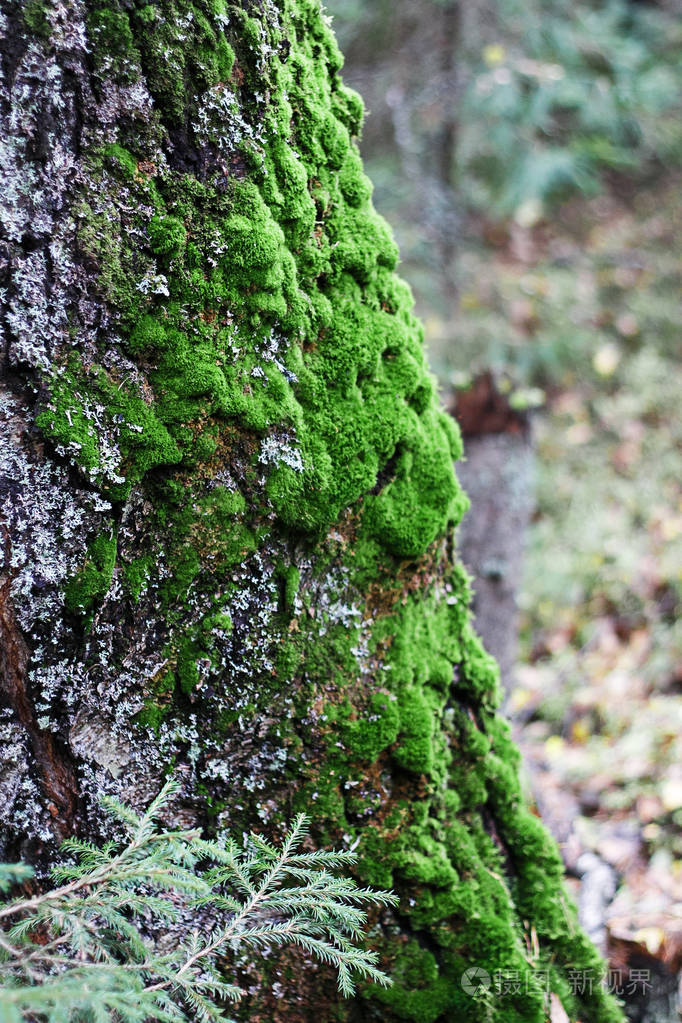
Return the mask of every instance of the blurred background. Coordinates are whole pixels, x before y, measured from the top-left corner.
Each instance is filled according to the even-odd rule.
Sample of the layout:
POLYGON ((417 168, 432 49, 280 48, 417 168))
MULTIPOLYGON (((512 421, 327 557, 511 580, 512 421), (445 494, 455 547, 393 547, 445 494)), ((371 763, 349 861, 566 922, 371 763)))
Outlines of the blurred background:
POLYGON ((677 1021, 682 951, 682 463, 680 301, 682 238, 682 8, 677 1, 585 0, 326 0, 346 62, 344 79, 363 95, 368 113, 361 145, 377 206, 394 228, 425 331, 430 362, 441 383, 444 400, 462 422, 468 460, 460 474, 473 502, 460 536, 464 555, 475 577, 478 627, 502 663, 508 709, 524 753, 529 794, 558 838, 584 922, 610 959, 610 986, 625 998, 629 1018, 640 1023, 677 1021))

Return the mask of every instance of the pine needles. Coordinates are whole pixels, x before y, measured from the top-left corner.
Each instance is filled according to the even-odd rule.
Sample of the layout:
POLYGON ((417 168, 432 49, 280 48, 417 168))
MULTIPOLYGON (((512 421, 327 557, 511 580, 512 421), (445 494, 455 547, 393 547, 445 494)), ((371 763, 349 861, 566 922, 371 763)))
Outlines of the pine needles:
MULTIPOLYGON (((142 816, 109 796, 102 801, 105 811, 126 829, 127 842, 97 846, 71 838, 62 848, 76 861, 52 868, 53 889, 34 896, 0 903, 0 1023, 145 1023, 149 1021, 227 1023, 227 1007, 241 998, 243 991, 225 978, 230 958, 249 950, 256 952, 291 944, 336 969, 340 994, 353 995, 356 975, 386 986, 390 981, 378 966, 377 954, 360 946, 369 905, 396 905, 393 893, 359 888, 352 879, 335 874, 355 861, 353 853, 300 850, 309 822, 304 814, 297 816, 280 847, 252 834, 244 847, 230 839, 223 844, 202 839, 197 831, 163 830, 158 825, 159 814, 178 787, 170 780, 142 816), (170 951, 162 939, 170 930, 178 937, 170 951)), ((0 865, 0 893, 32 877, 31 869, 22 864, 0 865)))

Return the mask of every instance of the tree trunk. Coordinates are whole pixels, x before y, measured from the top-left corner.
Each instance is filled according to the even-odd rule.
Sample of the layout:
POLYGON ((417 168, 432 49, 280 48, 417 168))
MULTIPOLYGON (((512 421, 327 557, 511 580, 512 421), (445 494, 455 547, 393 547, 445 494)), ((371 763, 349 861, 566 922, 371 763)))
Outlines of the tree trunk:
POLYGON ((370 937, 396 981, 389 991, 367 988, 354 1001, 339 1001, 331 975, 293 953, 242 964, 249 992, 240 1018, 278 1020, 544 1020, 548 985, 583 1022, 621 1019, 596 979, 601 967, 563 892, 557 850, 519 795, 516 752, 499 715, 497 670, 469 627, 465 578, 453 557, 453 530, 466 505, 451 466, 461 447, 455 426, 439 407, 406 286, 394 275, 397 254, 388 228, 374 212, 354 138, 361 128, 362 103, 339 79, 340 56, 317 0, 158 0, 2 0, 2 351, 0 497, 4 544, 0 606, 1 855, 45 864, 64 835, 102 836, 97 798, 108 792, 143 806, 171 770, 184 782, 174 820, 237 833, 256 827, 275 836, 298 808, 314 816, 316 841, 358 846, 360 877, 400 892, 401 909, 379 913, 370 937), (515 977, 512 989, 461 982, 471 966, 515 977), (571 992, 570 970, 591 970, 594 981, 571 992))
POLYGON ((459 424, 463 438, 465 459, 459 467, 459 476, 472 504, 458 531, 458 547, 462 561, 472 575, 474 595, 472 605, 474 625, 486 648, 494 657, 499 667, 503 690, 507 696, 512 689, 518 649, 518 596, 522 579, 524 547, 532 514, 534 465, 531 416, 528 411, 515 408, 500 390, 491 372, 478 375, 469 387, 457 392, 452 410, 459 424))

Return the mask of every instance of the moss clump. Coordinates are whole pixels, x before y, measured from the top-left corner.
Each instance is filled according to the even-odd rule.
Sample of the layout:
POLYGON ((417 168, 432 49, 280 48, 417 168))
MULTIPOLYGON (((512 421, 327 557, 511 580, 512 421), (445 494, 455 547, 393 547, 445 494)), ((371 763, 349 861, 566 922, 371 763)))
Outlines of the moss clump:
POLYGON ((345 746, 352 751, 354 756, 364 760, 375 761, 381 752, 392 745, 396 740, 400 725, 400 716, 395 699, 390 692, 373 692, 367 706, 362 708, 362 717, 358 719, 353 717, 355 712, 350 702, 346 701, 337 708, 330 709, 330 717, 338 719, 341 726, 340 733, 345 746))
POLYGON ((147 554, 133 559, 123 566, 122 571, 124 582, 129 592, 134 600, 138 600, 152 574, 153 564, 153 559, 151 555, 147 554))
POLYGON ((115 536, 98 535, 89 545, 83 566, 73 578, 67 583, 64 595, 65 606, 70 612, 83 615, 91 612, 106 594, 110 586, 116 561, 117 542, 115 536))
POLYGON ((179 219, 169 216, 156 216, 150 221, 149 228, 150 244, 152 251, 158 255, 170 257, 177 256, 182 250, 186 242, 186 232, 183 224, 179 219))
POLYGON ((394 953, 398 966, 393 975, 393 987, 380 993, 379 1000, 400 1019, 409 1020, 419 1023, 432 1023, 443 1018, 445 1014, 458 1008, 463 1012, 471 1011, 471 1005, 466 1005, 463 998, 440 972, 437 960, 433 953, 421 947, 415 939, 407 939, 404 943, 397 946, 394 953))
POLYGON ((101 9, 92 12, 88 20, 89 36, 92 41, 95 53, 99 61, 106 61, 120 80, 130 76, 133 69, 130 65, 126 68, 127 58, 135 52, 133 48, 133 37, 128 16, 125 11, 106 9, 101 9))
POLYGON ((45 39, 49 38, 51 31, 51 26, 47 14, 45 0, 27 0, 23 12, 23 16, 26 27, 37 37, 45 39))
POLYGON ((49 402, 37 417, 38 425, 49 439, 65 448, 85 471, 90 480, 99 484, 104 493, 116 500, 124 499, 134 484, 157 466, 174 464, 181 459, 180 449, 154 409, 126 382, 98 367, 86 369, 77 357, 73 357, 60 374, 53 380, 49 402))
POLYGON ((300 571, 296 565, 283 563, 285 562, 281 561, 276 565, 276 572, 280 585, 280 605, 282 612, 290 616, 294 613, 301 579, 300 571))

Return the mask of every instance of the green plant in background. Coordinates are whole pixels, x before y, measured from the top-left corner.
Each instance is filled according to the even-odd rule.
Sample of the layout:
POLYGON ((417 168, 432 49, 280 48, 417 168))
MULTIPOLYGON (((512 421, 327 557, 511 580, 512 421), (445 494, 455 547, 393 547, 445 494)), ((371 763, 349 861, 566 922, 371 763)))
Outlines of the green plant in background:
MULTIPOLYGON (((459 13, 458 27, 448 44, 453 48, 457 74, 443 77, 434 58, 441 40, 439 16, 444 8, 458 6, 450 0, 425 0, 361 6, 353 0, 329 0, 334 25, 351 65, 351 80, 362 74, 361 87, 376 103, 363 148, 373 164, 388 156, 381 94, 400 82, 402 110, 394 120, 396 148, 408 146, 426 181, 444 121, 456 110, 450 185, 459 192, 458 203, 497 217, 532 215, 523 203, 551 203, 575 192, 593 194, 605 170, 623 170, 630 174, 678 160, 682 145, 680 126, 680 24, 671 10, 619 0, 501 0, 493 4, 480 0, 459 13), (408 70, 403 64, 408 49, 413 59, 408 70)), ((393 108, 396 97, 387 97, 387 108, 393 108)), ((378 185, 387 177, 379 171, 378 185)))
MULTIPOLYGON (((358 947, 367 918, 366 907, 397 904, 397 898, 389 892, 358 888, 352 879, 332 873, 355 862, 353 852, 301 851, 307 832, 307 818, 300 813, 278 848, 253 833, 244 848, 229 837, 223 842, 203 840, 197 831, 162 829, 158 817, 179 786, 170 780, 141 817, 113 797, 102 800, 106 813, 126 834, 125 842, 110 841, 100 847, 72 838, 62 848, 76 860, 52 868, 55 889, 0 905, 0 1019, 5 1023, 39 1019, 48 1023, 79 1021, 226 1021, 225 1006, 240 999, 243 990, 224 978, 223 963, 244 953, 291 945, 337 970, 339 991, 346 996, 354 993, 354 974, 387 987, 389 980, 377 965, 377 954, 358 947)), ((34 872, 23 864, 1 864, 0 890, 6 893, 13 886, 31 879, 34 872)))
POLYGON ((665 161, 679 154, 682 138, 679 128, 679 77, 680 27, 670 15, 643 5, 614 0, 604 3, 569 4, 562 0, 536 0, 532 3, 504 0, 498 5, 496 29, 500 42, 488 41, 473 60, 464 96, 458 175, 469 200, 477 207, 501 215, 514 214, 522 223, 535 223, 550 203, 575 192, 592 194, 600 187, 600 175, 609 170, 637 173, 653 161, 665 161))

